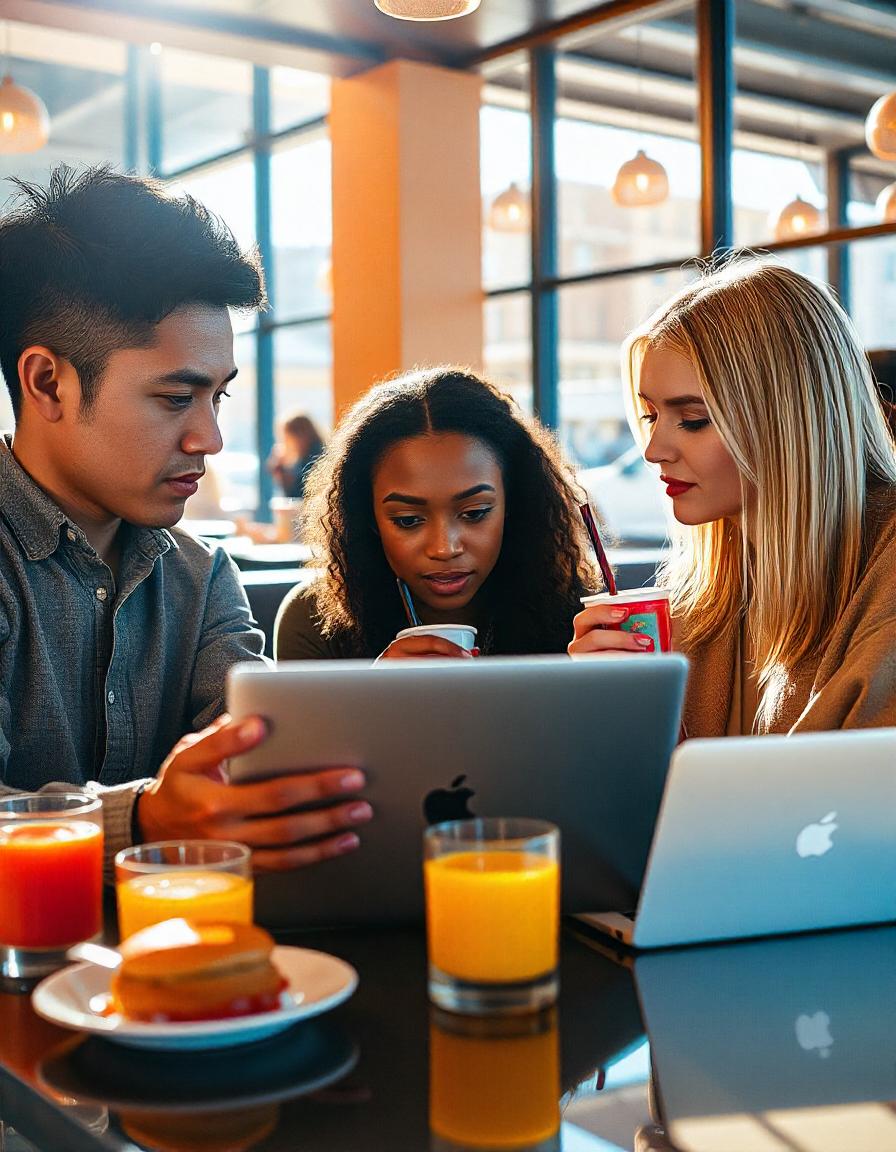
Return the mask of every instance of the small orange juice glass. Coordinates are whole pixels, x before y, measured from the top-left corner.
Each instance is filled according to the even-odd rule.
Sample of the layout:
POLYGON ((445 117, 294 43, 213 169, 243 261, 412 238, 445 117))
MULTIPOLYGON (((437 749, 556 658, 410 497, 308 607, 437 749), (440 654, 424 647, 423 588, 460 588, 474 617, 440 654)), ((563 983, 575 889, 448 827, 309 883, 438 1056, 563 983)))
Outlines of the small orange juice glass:
POLYGON ((115 855, 115 877, 120 938, 124 939, 145 927, 172 918, 186 918, 198 922, 223 922, 252 923, 253 891, 250 848, 238 842, 205 840, 173 840, 139 845, 121 851, 115 855))
POLYGON ((432 826, 424 834, 424 867, 430 999, 444 1010, 467 1014, 498 1014, 536 1011, 556 1001, 560 890, 559 830, 553 825, 537 820, 497 818, 450 822, 432 826))
POLYGON ((74 944, 99 936, 102 926, 103 821, 101 800, 79 792, 19 794, 0 798, 0 972, 4 978, 26 980, 53 970, 66 963, 65 950, 74 944))

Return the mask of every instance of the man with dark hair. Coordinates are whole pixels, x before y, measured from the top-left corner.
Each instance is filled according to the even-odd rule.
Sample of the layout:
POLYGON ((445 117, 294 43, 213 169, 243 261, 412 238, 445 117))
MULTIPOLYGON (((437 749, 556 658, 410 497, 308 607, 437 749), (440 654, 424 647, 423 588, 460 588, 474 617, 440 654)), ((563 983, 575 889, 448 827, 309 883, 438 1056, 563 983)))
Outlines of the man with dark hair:
POLYGON ((266 302, 258 256, 242 253, 229 230, 191 197, 172 198, 153 182, 96 168, 78 175, 63 167, 54 171, 47 190, 20 182, 12 209, 0 221, 0 364, 16 414, 16 433, 0 438, 0 779, 7 792, 78 786, 103 795, 108 854, 137 838, 216 837, 247 842, 260 869, 286 869, 349 851, 359 842, 350 828, 370 817, 369 805, 350 802, 364 778, 355 770, 335 768, 240 786, 224 783, 222 762, 265 739, 259 717, 235 725, 223 714, 225 673, 238 660, 260 659, 263 643, 230 559, 174 527, 205 469, 205 457, 221 450, 218 409, 236 372, 228 307, 257 310, 266 302), (345 802, 311 812, 301 807, 337 796, 345 802))

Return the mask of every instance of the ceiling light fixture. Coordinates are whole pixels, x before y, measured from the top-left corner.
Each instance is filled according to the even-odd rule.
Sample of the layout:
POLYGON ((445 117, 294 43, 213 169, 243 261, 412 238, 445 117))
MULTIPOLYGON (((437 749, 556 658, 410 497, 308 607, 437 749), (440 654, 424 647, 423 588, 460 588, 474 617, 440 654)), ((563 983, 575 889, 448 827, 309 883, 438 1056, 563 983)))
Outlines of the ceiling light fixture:
MULTIPOLYGON (((50 125, 48 112, 42 100, 30 89, 16 84, 7 70, 0 84, 0 154, 24 153, 37 151, 47 143, 50 125)), ((8 68, 9 52, 9 28, 5 26, 5 58, 8 68)))
POLYGON ((865 121, 865 134, 868 148, 878 158, 890 161, 896 160, 896 90, 879 98, 872 107, 865 121))
POLYGON ((521 233, 529 231, 531 226, 531 212, 529 195, 515 182, 511 182, 507 189, 495 197, 489 210, 487 221, 488 226, 492 231, 512 233, 521 233))
POLYGON ((896 223, 896 181, 883 188, 876 201, 876 208, 881 222, 886 223, 896 223))
POLYGON ((376 8, 387 15, 398 19, 416 21, 436 21, 454 19, 470 14, 479 7, 481 0, 374 0, 376 8))
POLYGON ((644 151, 639 149, 634 158, 623 163, 618 172, 611 190, 613 200, 618 204, 626 207, 651 205, 660 203, 668 197, 669 191, 668 175, 662 164, 648 156, 644 151))
MULTIPOLYGON (((643 149, 638 149, 634 157, 620 166, 611 189, 612 198, 616 204, 626 207, 634 207, 654 205, 663 202, 669 195, 668 174, 662 164, 648 156, 643 149)), ((636 100, 637 104, 636 121, 637 132, 641 136, 642 99, 641 26, 636 29, 636 100)))
POLYGON ((784 241, 814 234, 822 230, 823 215, 819 209, 798 195, 780 210, 774 222, 774 236, 776 241, 784 241))

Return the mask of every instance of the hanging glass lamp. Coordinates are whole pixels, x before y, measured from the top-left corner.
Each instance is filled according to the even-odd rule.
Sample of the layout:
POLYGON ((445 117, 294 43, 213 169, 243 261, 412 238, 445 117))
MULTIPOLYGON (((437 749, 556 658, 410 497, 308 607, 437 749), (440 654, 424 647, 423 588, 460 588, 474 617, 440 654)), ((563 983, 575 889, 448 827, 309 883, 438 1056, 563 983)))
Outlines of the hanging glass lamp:
POLYGON ((45 145, 49 137, 50 122, 46 107, 41 98, 28 88, 16 84, 8 73, 0 82, 0 154, 24 153, 37 151, 45 145))
POLYGON ((635 157, 621 165, 611 190, 614 201, 621 206, 641 206, 658 204, 665 200, 669 193, 669 183, 666 171, 662 164, 652 159, 642 150, 638 150, 635 157))

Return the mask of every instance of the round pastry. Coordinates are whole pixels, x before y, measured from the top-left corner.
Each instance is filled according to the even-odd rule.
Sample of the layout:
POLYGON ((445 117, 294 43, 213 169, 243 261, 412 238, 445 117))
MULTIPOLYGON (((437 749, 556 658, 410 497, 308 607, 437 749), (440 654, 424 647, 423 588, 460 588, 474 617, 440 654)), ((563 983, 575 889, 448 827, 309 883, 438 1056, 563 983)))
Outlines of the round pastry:
POLYGON ((226 1018, 277 1009, 280 1003, 280 994, 287 983, 270 959, 274 941, 266 931, 251 924, 200 924, 175 918, 143 929, 125 940, 121 946, 122 963, 114 974, 111 990, 114 1008, 129 1019, 143 1021, 191 1021, 226 1018))

